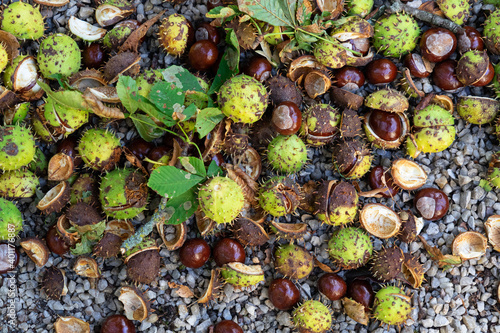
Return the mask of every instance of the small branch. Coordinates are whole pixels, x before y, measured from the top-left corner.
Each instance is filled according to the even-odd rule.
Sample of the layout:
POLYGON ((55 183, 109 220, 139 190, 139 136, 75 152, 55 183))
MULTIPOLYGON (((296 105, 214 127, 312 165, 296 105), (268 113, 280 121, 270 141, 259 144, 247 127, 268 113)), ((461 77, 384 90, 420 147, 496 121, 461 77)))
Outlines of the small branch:
POLYGON ((409 14, 422 21, 432 25, 448 29, 454 33, 460 33, 464 31, 462 27, 448 19, 439 16, 425 11, 417 8, 414 8, 403 3, 399 0, 392 0, 392 5, 388 9, 391 13, 395 13, 404 12, 409 14))

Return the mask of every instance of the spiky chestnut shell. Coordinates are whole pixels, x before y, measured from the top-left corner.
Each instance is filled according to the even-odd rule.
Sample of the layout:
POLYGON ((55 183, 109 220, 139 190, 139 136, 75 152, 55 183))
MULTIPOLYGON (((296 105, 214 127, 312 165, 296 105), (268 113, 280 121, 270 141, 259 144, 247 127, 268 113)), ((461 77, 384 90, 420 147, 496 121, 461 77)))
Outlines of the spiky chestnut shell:
POLYGON ((48 37, 41 42, 37 57, 37 61, 40 71, 44 78, 50 79, 54 79, 53 75, 59 74, 65 77, 68 77, 79 71, 81 64, 81 51, 77 44, 72 38, 64 34, 58 33, 48 37))
POLYGON ((409 317, 411 312, 411 298, 400 288, 393 286, 387 286, 376 292, 373 310, 373 317, 383 323, 390 325, 399 325, 404 324, 409 317))
POLYGON ((159 248, 155 246, 149 246, 149 247, 139 250, 130 255, 126 258, 127 274, 128 278, 132 280, 133 282, 138 283, 150 284, 152 282, 159 276, 161 261, 161 257, 159 253, 159 248))
POLYGON ((101 178, 100 192, 99 196, 103 211, 106 215, 116 219, 130 219, 135 217, 146 208, 148 201, 148 194, 147 179, 141 171, 131 168, 116 169, 108 173, 101 178))
POLYGON ((12 238, 16 236, 22 230, 23 224, 22 214, 14 203, 3 198, 0 198, 0 241, 7 240, 12 238))
POLYGON ((39 147, 36 147, 35 156, 33 161, 28 165, 28 169, 34 173, 39 176, 46 174, 48 167, 48 160, 46 156, 43 152, 39 147))
POLYGON ((374 29, 373 44, 379 53, 387 57, 400 57, 412 51, 416 47, 418 39, 420 35, 420 29, 416 21, 410 15, 404 14, 396 13, 385 17, 376 22, 374 29))
POLYGON ((441 10, 445 16, 455 23, 459 25, 464 24, 467 20, 469 16, 470 10, 470 5, 468 0, 436 0, 436 3, 441 10))
POLYGON ((237 217, 243 208, 245 200, 242 188, 234 181, 228 178, 222 177, 214 177, 203 184, 198 192, 198 196, 200 207, 207 217, 219 224, 229 223, 237 217))
POLYGON ((110 50, 114 50, 121 46, 133 31, 132 27, 128 25, 124 25, 117 27, 115 27, 111 30, 107 32, 102 41, 103 45, 110 50))
POLYGON ((108 258, 117 257, 119 254, 121 245, 123 242, 120 236, 107 231, 104 235, 94 247, 93 250, 93 254, 97 257, 108 258))
POLYGON ((287 177, 278 176, 270 179, 260 188, 258 200, 262 209, 273 216, 278 217, 293 213, 300 203, 300 189, 297 184, 287 177))
POLYGON ((162 23, 159 28, 158 34, 159 42, 164 48, 166 52, 174 56, 178 56, 182 54, 185 50, 187 45, 187 41, 189 33, 189 22, 183 15, 175 13, 163 19, 162 23))
POLYGON ((13 75, 21 61, 22 61, 28 57, 28 55, 20 55, 18 56, 12 60, 12 63, 7 65, 4 72, 3 73, 3 79, 5 87, 6 87, 10 90, 14 90, 13 83, 13 75))
POLYGON ((421 285, 425 279, 424 276, 424 270, 423 266, 419 261, 419 257, 412 255, 409 253, 405 253, 404 256, 402 275, 398 278, 410 284, 413 288, 418 289, 421 285))
POLYGON ((0 72, 1 72, 5 69, 8 64, 9 58, 8 60, 8 55, 5 46, 2 44, 0 44, 0 72))
POLYGON ((321 146, 332 141, 337 133, 341 118, 340 112, 329 104, 315 104, 309 108, 304 112, 302 124, 300 131, 300 134, 305 137, 307 143, 316 146, 321 146))
POLYGON ((360 140, 354 139, 348 139, 337 142, 337 143, 334 147, 332 156, 333 162, 338 172, 344 177, 348 179, 358 179, 365 175, 370 169, 373 157, 371 155, 370 151, 360 140))
POLYGON ((400 274, 402 270, 402 266, 404 255, 401 249, 398 246, 394 247, 386 248, 373 255, 372 261, 372 265, 370 269, 376 279, 377 278, 383 282, 387 282, 396 278, 400 274))
POLYGON ((354 227, 349 227, 337 230, 333 233, 328 245, 328 249, 330 256, 335 264, 345 269, 355 269, 365 265, 372 255, 373 249, 373 245, 368 234, 362 229, 354 227))
MULTIPOLYGON (((500 30, 497 28, 500 24, 500 9, 496 9, 495 11, 491 13, 489 17, 485 20, 484 24, 484 28, 483 32, 484 40, 489 51, 494 54, 500 54, 500 30)), ((497 73, 499 71, 494 71, 497 73)))
POLYGON ((62 128, 65 135, 69 135, 88 122, 89 116, 89 112, 85 110, 70 108, 60 104, 56 103, 52 98, 48 97, 44 105, 44 115, 49 124, 55 128, 62 128))
POLYGON ((413 131, 413 137, 407 137, 407 154, 414 158, 421 152, 426 153, 440 152, 448 148, 454 142, 456 131, 454 125, 454 117, 450 112, 434 104, 432 104, 421 110, 415 111, 413 119, 414 130, 413 131))
POLYGON ((15 198, 26 198, 31 197, 35 194, 36 188, 39 184, 39 180, 37 176, 30 171, 24 168, 17 170, 7 171, 0 175, 0 196, 4 197, 15 198))
POLYGON ((271 102, 276 106, 284 102, 290 101, 294 103, 299 107, 302 103, 302 94, 300 90, 294 82, 287 77, 281 75, 277 75, 270 78, 266 81, 266 84, 270 93, 269 97, 271 102))
POLYGON ((489 67, 490 63, 489 57, 486 50, 470 50, 463 54, 459 60, 457 64, 456 71, 456 76, 458 80, 466 86, 474 84, 481 80, 487 72, 489 67))
POLYGON ((34 7, 28 3, 27 3, 21 1, 12 3, 2 11, 2 20, 1 29, 10 33, 20 39, 38 39, 42 37, 44 33, 44 23, 42 15, 38 7, 34 7))
POLYGON ((491 159, 487 173, 487 178, 491 185, 497 188, 500 188, 500 152, 497 152, 492 155, 491 159))
POLYGON ((242 263, 238 262, 233 262, 224 265, 221 270, 221 275, 225 282, 230 284, 239 289, 251 287, 256 285, 264 281, 264 273, 260 265, 246 265, 242 263))
POLYGON ((372 9, 374 4, 374 0, 347 0, 346 3, 346 7, 348 11, 347 15, 349 16, 353 16, 358 15, 361 17, 365 17, 368 13, 370 13, 372 9))
POLYGON ((236 122, 251 124, 259 120, 264 113, 268 105, 268 94, 264 85, 254 78, 247 75, 241 74, 226 81, 220 88, 218 98, 218 103, 221 110, 227 117, 236 122))
POLYGON ((300 333, 322 333, 326 332, 330 329, 332 322, 332 317, 330 311, 327 306, 318 301, 312 300, 308 300, 294 310, 293 315, 293 321, 295 326, 300 333))
POLYGON ((401 93, 393 89, 388 88, 384 88, 376 91, 370 94, 366 97, 364 101, 364 105, 369 108, 383 111, 390 112, 401 113, 405 111, 409 108, 409 102, 407 98, 401 93))
POLYGON ((0 169, 5 170, 3 171, 16 170, 27 165, 34 159, 36 151, 35 140, 29 129, 18 125, 13 125, 9 126, 0 126, 0 169))
POLYGON ((70 204, 74 205, 78 202, 83 202, 90 205, 95 206, 98 204, 99 190, 99 185, 95 179, 91 174, 86 173, 80 175, 71 186, 70 199, 70 204))
POLYGON ((494 99, 484 97, 474 96, 461 96, 458 100, 457 107, 457 111, 460 116, 466 121, 473 124, 481 125, 489 123, 493 121, 496 117, 500 108, 500 102, 494 99))
POLYGON ((46 269, 42 277, 41 282, 41 288, 46 294, 49 299, 58 300, 62 296, 66 295, 67 292, 65 272, 62 270, 54 266, 51 266, 46 269))
POLYGON ((121 152, 121 147, 120 140, 113 134, 107 130, 99 129, 89 129, 83 134, 78 146, 79 153, 86 166, 99 171, 107 171, 113 169, 119 160, 121 152))
POLYGON ((317 61, 324 66, 329 67, 335 69, 341 68, 345 66, 347 62, 347 51, 343 48, 341 46, 339 41, 332 37, 328 37, 328 41, 324 40, 321 40, 315 43, 313 53, 317 61))
POLYGON ((304 166, 307 161, 307 148, 303 141, 296 135, 285 136, 283 135, 279 135, 271 141, 268 146, 268 160, 272 167, 282 173, 293 173, 299 171, 304 166))
POLYGON ((294 244, 290 244, 279 246, 276 250, 273 257, 275 257, 274 264, 276 271, 288 278, 295 280, 300 280, 309 276, 314 267, 314 257, 304 248, 294 244))
POLYGON ((138 89, 140 95, 147 98, 154 84, 162 80, 163 80, 163 76, 160 70, 148 70, 143 73, 137 76, 136 81, 138 89))
POLYGON ((354 221, 358 210, 358 206, 359 198, 356 190, 352 184, 342 181, 340 182, 332 180, 333 181, 323 181, 318 190, 316 201, 316 215, 320 221, 331 225, 338 226, 344 225, 354 221))

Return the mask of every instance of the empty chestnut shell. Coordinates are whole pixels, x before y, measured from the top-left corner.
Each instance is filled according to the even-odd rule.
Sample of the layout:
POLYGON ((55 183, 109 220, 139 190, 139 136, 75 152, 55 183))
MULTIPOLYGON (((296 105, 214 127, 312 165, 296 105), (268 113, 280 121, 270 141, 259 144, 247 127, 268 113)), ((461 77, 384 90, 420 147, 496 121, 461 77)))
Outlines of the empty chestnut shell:
POLYGON ((432 188, 424 188, 417 192, 414 198, 414 204, 417 211, 423 218, 430 221, 434 221, 440 219, 447 213, 449 206, 449 200, 446 194, 442 191, 438 189, 432 188))

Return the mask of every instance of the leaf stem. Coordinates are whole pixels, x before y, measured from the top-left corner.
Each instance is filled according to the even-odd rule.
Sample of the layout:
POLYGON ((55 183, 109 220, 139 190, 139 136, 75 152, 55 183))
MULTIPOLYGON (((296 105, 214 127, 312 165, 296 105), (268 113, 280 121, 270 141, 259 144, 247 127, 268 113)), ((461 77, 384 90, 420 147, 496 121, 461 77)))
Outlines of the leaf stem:
POLYGON ((180 124, 181 123, 177 123, 178 126, 183 133, 185 137, 185 139, 182 139, 189 145, 194 145, 199 154, 201 160, 203 161, 203 156, 197 144, 191 141, 190 137, 189 137, 180 124))
MULTIPOLYGON (((312 36, 319 39, 329 43, 334 44, 334 42, 328 39, 322 37, 317 34, 312 33, 305 30, 299 27, 297 27, 296 30, 308 35, 312 36)), ((336 44, 336 46, 352 53, 357 56, 362 56, 362 54, 361 53, 345 47, 339 43, 340 44, 336 44)))
POLYGON ((250 20, 258 31, 259 35, 262 35, 262 31, 258 23, 249 15, 250 19, 250 20))
POLYGON ((131 119, 156 128, 167 132, 171 134, 175 135, 179 137, 184 141, 186 141, 182 137, 178 135, 179 134, 170 130, 159 126, 155 124, 154 125, 150 123, 144 121, 138 118, 136 118, 131 115, 128 117, 131 119))

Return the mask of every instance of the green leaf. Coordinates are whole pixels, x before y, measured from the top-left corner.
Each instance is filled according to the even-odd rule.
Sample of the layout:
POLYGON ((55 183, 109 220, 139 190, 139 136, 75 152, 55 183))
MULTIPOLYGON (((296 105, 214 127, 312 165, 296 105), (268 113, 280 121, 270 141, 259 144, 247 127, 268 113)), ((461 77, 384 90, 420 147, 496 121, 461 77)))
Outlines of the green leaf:
POLYGON ((118 96, 120 100, 123 105, 131 114, 135 112, 139 107, 139 101, 138 96, 139 96, 137 84, 135 80, 128 76, 120 76, 116 86, 118 96))
POLYGON ((216 162, 212 160, 208 168, 207 173, 207 177, 210 178, 217 176, 221 176, 223 174, 223 170, 218 166, 216 162))
POLYGON ((92 252, 93 246, 97 242, 101 239, 106 228, 106 221, 102 221, 93 225, 90 230, 82 234, 79 242, 70 250, 73 255, 79 255, 86 254, 92 252))
POLYGON ((219 108, 205 108, 198 113, 196 120, 195 127, 201 138, 205 137, 210 131, 212 131, 217 124, 224 119, 224 115, 219 108))
POLYGON ((196 113, 198 109, 197 108, 195 104, 190 104, 190 105, 183 109, 181 113, 181 114, 185 116, 186 117, 182 120, 180 121, 186 121, 191 119, 196 113))
POLYGON ((290 15, 288 11, 287 6, 283 0, 238 0, 238 4, 239 10, 251 16, 255 19, 268 23, 274 26, 292 26, 293 22, 289 16, 290 15))
POLYGON ((205 92, 198 81, 197 77, 184 68, 180 66, 173 65, 165 69, 162 73, 163 77, 166 81, 170 83, 174 83, 177 88, 183 91, 192 91, 205 92))
POLYGON ((179 169, 173 166, 161 166, 153 171, 148 182, 148 186, 158 193, 161 196, 167 196, 171 198, 181 195, 197 184, 204 180, 204 177, 199 176, 179 169))
POLYGON ((69 108, 77 109, 81 110, 92 111, 87 105, 85 101, 81 92, 74 90, 64 90, 55 92, 51 90, 50 86, 44 82, 39 80, 38 83, 42 89, 46 92, 49 97, 53 98, 56 103, 60 104, 69 108))
POLYGON ((236 35, 233 29, 226 29, 226 40, 227 46, 219 65, 217 73, 207 94, 211 95, 218 91, 224 82, 239 72, 239 65, 240 55, 239 46, 236 35))
POLYGON ((302 0, 285 0, 284 6, 285 8, 285 13, 290 20, 295 25, 297 25, 297 20, 296 16, 297 10, 302 5, 304 1, 302 0))
POLYGON ((481 179, 479 183, 479 186, 483 188, 484 190, 488 192, 492 190, 492 186, 491 186, 490 182, 484 179, 481 179))
POLYGON ((181 195, 168 200, 165 210, 166 215, 165 224, 172 225, 181 224, 194 214, 197 209, 199 204, 196 193, 195 189, 191 188, 186 192, 181 195))
POLYGON ((216 18, 220 18, 224 20, 231 20, 234 16, 242 14, 241 13, 238 9, 238 7, 233 5, 228 5, 230 6, 219 6, 212 9, 206 14, 206 17, 216 19, 216 18))
POLYGON ((139 102, 140 100, 139 108, 143 111, 150 116, 155 118, 159 120, 168 127, 173 126, 177 123, 173 120, 172 116, 161 112, 146 98, 140 95, 139 96, 139 102))
POLYGON ((76 243, 74 247, 72 248, 71 249, 71 253, 76 256, 91 253, 92 251, 93 246, 93 242, 88 239, 85 235, 85 234, 81 237, 80 242, 76 243))
POLYGON ((150 142, 157 138, 161 137, 164 133, 164 131, 158 128, 156 124, 149 116, 141 114, 134 114, 130 119, 132 120, 140 136, 146 141, 150 142))
POLYGON ((206 177, 206 170, 203 162, 201 159, 194 157, 179 157, 179 160, 182 166, 190 173, 198 175, 202 177, 206 177))
POLYGON ((149 95, 149 101, 154 104, 159 111, 161 113, 171 117, 173 116, 174 111, 180 109, 184 104, 185 97, 185 93, 181 89, 177 88, 175 84, 168 82, 161 81, 157 83, 153 86, 149 95))

